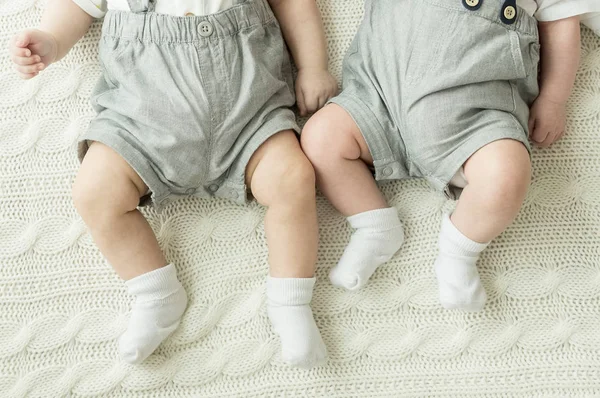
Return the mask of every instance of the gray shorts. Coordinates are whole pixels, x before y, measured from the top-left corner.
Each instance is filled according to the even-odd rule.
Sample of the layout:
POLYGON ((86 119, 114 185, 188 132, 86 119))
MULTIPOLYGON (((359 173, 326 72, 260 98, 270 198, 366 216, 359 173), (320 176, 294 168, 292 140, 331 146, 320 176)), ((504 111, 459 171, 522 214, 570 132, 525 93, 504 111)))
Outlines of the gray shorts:
MULTIPOLYGON (((291 107, 295 102, 291 64, 279 25, 266 0, 247 0, 223 12, 203 17, 177 17, 147 12, 139 13, 110 11, 105 18, 100 46, 100 58, 103 74, 92 96, 92 103, 98 114, 82 138, 79 147, 79 158, 83 159, 91 141, 100 142, 112 148, 126 160, 148 186, 154 203, 159 204, 176 196, 224 197, 243 204, 246 200, 245 170, 250 157, 265 140, 283 130, 299 130, 291 107)), ((150 199, 149 195, 140 201, 144 205, 150 199)))
POLYGON ((424 177, 436 188, 450 194, 449 183, 472 154, 487 144, 500 139, 513 139, 521 142, 530 150, 527 128, 530 105, 538 94, 538 72, 539 50, 537 22, 521 9, 517 9, 517 16, 510 25, 501 20, 503 0, 464 1, 480 7, 471 10, 460 0, 366 0, 364 19, 344 61, 342 93, 330 101, 343 107, 352 117, 362 132, 374 160, 376 180, 400 179, 412 177, 424 177))

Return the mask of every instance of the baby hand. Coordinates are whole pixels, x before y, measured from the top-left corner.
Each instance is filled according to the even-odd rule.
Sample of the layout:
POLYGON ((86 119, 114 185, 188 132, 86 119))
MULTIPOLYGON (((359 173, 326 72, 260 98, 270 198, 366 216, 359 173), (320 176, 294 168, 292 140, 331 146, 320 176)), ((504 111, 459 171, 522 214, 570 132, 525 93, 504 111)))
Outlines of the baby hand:
POLYGON ((56 60, 58 47, 55 39, 51 34, 35 29, 30 29, 17 34, 11 41, 9 47, 9 51, 11 58, 20 77, 24 79, 30 79, 38 75, 39 72, 56 60))
POLYGON ((533 141, 540 147, 546 148, 558 140, 564 135, 566 120, 566 103, 556 102, 540 95, 534 102, 530 110, 529 125, 529 134, 533 141))
POLYGON ((338 90, 337 80, 325 69, 313 68, 299 69, 296 84, 296 95, 298 108, 301 116, 307 116, 308 114, 313 113, 322 108, 329 99, 337 94, 338 90))

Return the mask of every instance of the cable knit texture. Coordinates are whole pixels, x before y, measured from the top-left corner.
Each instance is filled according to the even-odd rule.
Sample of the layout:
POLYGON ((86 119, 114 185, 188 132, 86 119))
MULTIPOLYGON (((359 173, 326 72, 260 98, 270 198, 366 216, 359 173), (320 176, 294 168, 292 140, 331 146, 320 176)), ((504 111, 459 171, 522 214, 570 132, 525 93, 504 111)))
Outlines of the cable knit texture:
MULTIPOLYGON (((442 214, 452 211, 454 204, 419 180, 385 184, 382 188, 391 205, 398 209, 406 234, 405 244, 387 265, 377 270, 364 289, 353 293, 332 286, 326 276, 336 264, 352 232, 346 220, 319 196, 321 246, 312 308, 330 356, 327 364, 308 371, 287 367, 281 362, 279 341, 268 320, 266 310, 267 249, 263 224, 265 209, 254 203, 245 208, 223 200, 186 199, 168 204, 162 213, 144 210, 170 262, 176 264, 179 278, 189 295, 189 305, 179 328, 142 365, 129 365, 119 359, 116 340, 126 326, 133 298, 97 250, 72 204, 70 188, 78 167, 76 141, 94 115, 88 99, 100 72, 97 55, 100 26, 99 22, 66 58, 31 81, 21 81, 14 72, 6 50, 10 37, 21 29, 38 25, 44 4, 35 0, 0 0, 0 397, 271 397, 294 396, 325 397, 519 396, 587 397, 600 395, 600 39, 583 28, 582 63, 569 107, 567 137, 549 149, 533 151, 534 180, 529 195, 516 222, 482 254, 478 267, 489 301, 480 314, 443 310, 438 300, 433 266, 442 214)), ((362 0, 319 0, 330 45, 330 68, 339 78, 344 55, 362 17, 362 0)))

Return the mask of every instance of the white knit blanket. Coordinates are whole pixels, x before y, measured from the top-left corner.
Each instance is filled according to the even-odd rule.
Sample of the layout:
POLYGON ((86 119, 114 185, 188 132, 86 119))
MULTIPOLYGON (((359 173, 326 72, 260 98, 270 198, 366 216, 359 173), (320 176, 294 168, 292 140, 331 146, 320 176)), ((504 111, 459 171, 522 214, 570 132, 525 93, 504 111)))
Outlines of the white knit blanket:
MULTIPOLYGON (((243 208, 227 201, 185 200, 171 204, 162 213, 146 212, 168 258, 177 265, 179 275, 191 298, 181 328, 144 364, 132 367, 118 360, 115 339, 124 330, 132 297, 93 244, 71 202, 70 187, 78 167, 75 142, 94 114, 87 100, 100 71, 97 61, 98 24, 65 60, 28 82, 20 81, 13 72, 6 48, 10 37, 22 28, 36 26, 44 4, 35 0, 0 0, 0 397, 206 397, 299 396, 320 397, 509 396, 600 397, 600 40, 583 28, 583 55, 576 88, 569 105, 568 134, 549 150, 534 151, 534 184, 517 222, 489 247, 478 265, 490 300, 482 313, 468 314, 440 309, 432 268, 441 213, 455 205, 418 180, 383 185, 388 200, 399 209, 408 234, 406 244, 390 263, 380 269, 362 292, 349 293, 331 286, 326 276, 340 255, 351 233, 344 220, 322 197, 318 199, 321 233, 316 289, 313 308, 331 356, 327 365, 306 372, 289 368, 280 362, 278 341, 265 315, 264 283, 267 272, 267 250, 262 220, 266 210, 255 204, 243 208)), ((339 77, 342 58, 362 17, 362 0, 320 0, 329 41, 332 71, 339 77)))

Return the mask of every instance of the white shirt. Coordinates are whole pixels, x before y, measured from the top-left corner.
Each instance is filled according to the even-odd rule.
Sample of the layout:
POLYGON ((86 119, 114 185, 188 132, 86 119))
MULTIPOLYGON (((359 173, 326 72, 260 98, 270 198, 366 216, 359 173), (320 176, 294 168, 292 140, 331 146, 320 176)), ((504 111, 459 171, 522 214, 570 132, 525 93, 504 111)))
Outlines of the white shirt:
MULTIPOLYGON (((600 35, 600 0, 517 0, 517 5, 524 9, 529 15, 534 17, 539 21, 552 21, 579 15, 583 23, 600 35)), ((170 15, 183 16, 190 14, 201 16, 222 11, 233 6, 235 0, 157 0, 156 12, 170 15)), ((115 10, 130 11, 127 0, 72 0, 90 15, 96 18, 102 18, 108 9, 115 10)), ((501 5, 502 0, 486 0, 490 1, 497 1, 501 5)))
MULTIPOLYGON (((234 0, 157 0, 155 12, 177 16, 183 16, 192 14, 198 16, 208 15, 228 9, 234 5, 234 0)), ((72 0, 77 4, 85 11, 92 16, 96 18, 102 18, 108 10, 130 11, 127 0, 72 0)))
POLYGON ((517 5, 524 9, 529 15, 533 16, 539 21, 553 21, 579 15, 581 16, 589 13, 600 12, 600 0, 517 0, 517 5))
POLYGON ((600 35, 600 0, 517 0, 517 5, 524 9, 530 15, 534 17, 539 21, 553 21, 575 16, 580 16, 582 22, 588 26, 598 34, 600 35))

